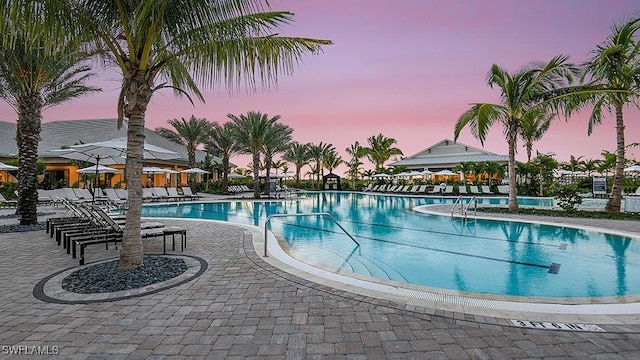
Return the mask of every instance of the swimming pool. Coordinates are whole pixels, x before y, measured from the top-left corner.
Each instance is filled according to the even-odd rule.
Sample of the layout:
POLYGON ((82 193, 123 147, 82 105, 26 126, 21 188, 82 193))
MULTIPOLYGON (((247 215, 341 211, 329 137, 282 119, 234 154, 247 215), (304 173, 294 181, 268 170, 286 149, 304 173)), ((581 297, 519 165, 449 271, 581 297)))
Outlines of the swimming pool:
MULTIPOLYGON (((143 208, 143 216, 199 218, 214 219, 263 226, 267 215, 289 213, 329 212, 362 244, 359 249, 334 223, 320 217, 276 218, 271 220, 273 231, 284 236, 290 254, 299 260, 344 274, 350 273, 390 281, 465 292, 515 296, 557 298, 585 298, 623 296, 640 293, 640 279, 632 274, 640 273, 640 243, 631 238, 565 227, 491 220, 469 220, 417 213, 411 209, 418 205, 452 203, 456 198, 410 197, 328 192, 308 194, 307 198, 277 202, 238 201, 213 203, 190 203, 149 206, 143 208)), ((507 199, 489 199, 494 202, 507 199)))

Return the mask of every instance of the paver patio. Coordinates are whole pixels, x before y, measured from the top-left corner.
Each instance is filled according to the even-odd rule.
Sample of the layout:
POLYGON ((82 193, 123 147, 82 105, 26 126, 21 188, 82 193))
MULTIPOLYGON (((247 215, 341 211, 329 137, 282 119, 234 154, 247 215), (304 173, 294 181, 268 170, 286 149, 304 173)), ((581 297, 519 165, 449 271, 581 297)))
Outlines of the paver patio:
MULTIPOLYGON (((150 295, 112 302, 82 305, 68 305, 42 302, 32 295, 34 284, 52 273, 74 266, 78 263, 42 231, 0 234, 0 334, 1 358, 9 358, 11 346, 26 345, 25 351, 33 351, 33 346, 51 351, 56 348, 61 358, 120 359, 166 358, 259 359, 470 359, 552 358, 640 359, 640 328, 636 326, 608 327, 606 333, 535 330, 512 327, 503 319, 478 318, 472 315, 417 308, 338 290, 293 276, 264 262, 254 251, 251 238, 243 228, 223 223, 180 220, 162 221, 169 225, 185 227, 190 235, 184 254, 200 257, 208 261, 208 269, 198 278, 185 284, 150 295)), ((116 256, 118 252, 94 246, 88 249, 88 262, 116 256)), ((146 252, 162 253, 162 240, 147 240, 146 252)))

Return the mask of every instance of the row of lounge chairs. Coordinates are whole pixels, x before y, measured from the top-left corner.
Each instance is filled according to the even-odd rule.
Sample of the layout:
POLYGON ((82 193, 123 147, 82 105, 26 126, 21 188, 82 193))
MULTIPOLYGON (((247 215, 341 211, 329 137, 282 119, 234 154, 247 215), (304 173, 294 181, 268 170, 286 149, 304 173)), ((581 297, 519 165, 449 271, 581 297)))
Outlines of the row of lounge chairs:
MULTIPOLYGON (((63 216, 58 218, 49 218, 46 223, 46 232, 74 258, 79 257, 79 264, 83 265, 85 261, 85 248, 90 245, 104 244, 107 250, 110 242, 115 245, 123 240, 124 215, 110 215, 99 206, 81 202, 75 202, 64 199, 59 200, 67 208, 63 216)), ((180 242, 182 251, 186 245, 186 229, 178 227, 168 227, 158 222, 141 222, 141 238, 163 237, 163 253, 166 253, 166 236, 171 235, 173 249, 175 250, 175 234, 181 235, 180 242)))
POLYGON ((371 184, 362 191, 369 192, 398 193, 403 194, 454 195, 464 195, 468 194, 473 195, 508 195, 509 191, 509 187, 506 185, 499 185, 496 192, 491 191, 490 187, 482 184, 481 189, 475 185, 470 185, 468 190, 466 186, 459 186, 454 190, 454 185, 446 185, 442 187, 438 185, 376 185, 371 184))
MULTIPOLYGON (((58 203, 61 199, 65 200, 87 202, 91 201, 96 202, 108 202, 116 204, 121 204, 127 201, 128 193, 126 189, 114 189, 110 188, 100 189, 101 188, 94 189, 95 193, 95 198, 88 189, 80 188, 62 188, 60 189, 46 190, 38 189, 38 201, 41 203, 58 203)), ((180 195, 177 188, 166 188, 161 187, 147 188, 143 189, 143 200, 150 201, 170 201, 193 200, 200 199, 201 196, 193 193, 190 187, 184 186, 180 195)))
POLYGON ((201 196, 193 193, 190 187, 182 186, 182 195, 178 192, 177 188, 167 188, 161 187, 143 188, 143 200, 148 201, 177 201, 192 200, 196 200, 201 198, 201 196))

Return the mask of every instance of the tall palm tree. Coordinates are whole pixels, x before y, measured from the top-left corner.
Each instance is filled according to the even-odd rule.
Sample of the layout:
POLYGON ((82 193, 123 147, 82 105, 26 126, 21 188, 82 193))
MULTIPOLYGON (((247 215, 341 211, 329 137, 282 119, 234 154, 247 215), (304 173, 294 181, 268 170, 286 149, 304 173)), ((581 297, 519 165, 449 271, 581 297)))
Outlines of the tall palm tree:
POLYGON ((93 76, 86 61, 90 56, 81 50, 80 39, 64 36, 54 39, 44 32, 44 19, 37 2, 30 2, 22 8, 15 6, 15 19, 8 19, 5 12, 0 13, 0 21, 3 25, 3 34, 12 34, 13 38, 4 35, 0 41, 0 96, 18 115, 17 123, 16 142, 18 153, 18 191, 17 212, 21 215, 20 224, 26 225, 37 224, 37 172, 38 150, 41 129, 42 111, 49 108, 99 90, 84 83, 93 76))
POLYGON ((272 165, 273 158, 276 154, 281 153, 287 149, 291 141, 292 137, 293 129, 286 125, 278 123, 274 123, 268 130, 265 135, 265 139, 262 150, 264 161, 266 185, 266 195, 270 196, 270 172, 272 165))
POLYGON ((519 207, 517 201, 516 166, 515 156, 517 147, 517 139, 522 135, 522 123, 528 119, 541 116, 547 110, 546 97, 550 92, 567 85, 578 72, 577 68, 567 62, 568 56, 556 56, 547 63, 534 63, 512 74, 494 64, 491 68, 488 77, 488 85, 492 87, 497 86, 501 91, 501 103, 497 104, 485 103, 474 104, 471 108, 463 113, 457 121, 454 128, 454 139, 457 140, 463 128, 469 126, 472 134, 484 144, 489 128, 496 123, 500 123, 503 127, 503 132, 507 141, 509 155, 508 164, 509 188, 509 211, 516 211, 519 207))
POLYGON ((309 144, 309 153, 310 159, 314 161, 315 163, 316 187, 321 190, 321 184, 320 179, 323 175, 324 163, 323 164, 324 158, 329 152, 336 150, 332 144, 326 144, 322 142, 318 144, 309 144))
POLYGON ((340 155, 334 150, 329 152, 324 156, 323 160, 323 164, 326 169, 331 173, 339 166, 344 162, 340 155))
POLYGON ((283 160, 290 162, 296 167, 296 184, 299 184, 300 180, 300 174, 302 167, 308 163, 311 158, 309 154, 309 148, 311 144, 301 144, 294 141, 284 153, 282 157, 283 160))
POLYGON ((403 152, 398 148, 393 146, 398 142, 395 139, 387 137, 381 134, 377 134, 379 135, 371 136, 367 139, 369 146, 364 148, 363 152, 374 165, 377 170, 384 169, 384 163, 390 159, 393 155, 403 155, 403 152))
POLYGON ((221 158, 222 166, 222 192, 226 194, 228 191, 228 176, 230 169, 230 158, 240 150, 239 145, 235 136, 235 128, 231 122, 228 122, 221 125, 214 123, 205 144, 205 148, 208 152, 213 153, 221 158))
MULTIPOLYGON (((282 25, 291 22, 293 14, 285 11, 270 11, 267 0, 248 0, 226 1, 207 0, 177 1, 134 0, 101 1, 87 0, 48 0, 45 7, 50 17, 46 23, 51 26, 50 33, 79 29, 92 35, 96 49, 102 50, 107 63, 117 64, 123 79, 117 107, 119 129, 124 119, 128 118, 127 135, 127 168, 129 203, 119 264, 120 269, 132 269, 142 266, 143 254, 140 220, 142 200, 142 174, 145 114, 153 94, 162 88, 172 88, 177 95, 190 93, 204 101, 198 85, 213 86, 221 83, 231 88, 245 84, 253 89, 259 80, 267 87, 277 82, 279 74, 291 74, 304 55, 319 53, 330 41, 293 37, 283 37, 273 33, 282 25)), ((31 3, 31 0, 11 0, 11 8, 19 8, 31 3)), ((3 12, 14 14, 12 10, 3 8, 3 12)), ((0 23, 0 32, 4 34, 5 30, 0 23)))
POLYGON ((547 113, 541 113, 540 116, 535 117, 531 116, 523 119, 521 132, 521 136, 527 153, 527 162, 531 161, 533 147, 533 143, 541 139, 549 129, 553 118, 547 113))
MULTIPOLYGON (((199 119, 192 115, 187 121, 185 118, 168 120, 168 124, 174 128, 172 129, 160 127, 155 129, 156 133, 185 147, 188 155, 188 166, 193 169, 196 165, 196 151, 197 147, 206 142, 212 128, 212 124, 205 118, 199 119)), ((194 178, 194 174, 189 174, 189 184, 193 184, 194 178)))
POLYGON ((588 100, 594 106, 589 120, 588 133, 591 134, 593 127, 601 123, 603 116, 603 108, 608 109, 613 108, 616 119, 616 135, 617 139, 616 156, 616 164, 612 189, 604 211, 620 213, 622 196, 625 160, 625 139, 623 111, 624 106, 630 104, 640 108, 640 41, 636 38, 640 27, 640 18, 635 18, 621 26, 613 25, 612 33, 603 44, 599 45, 593 52, 594 56, 584 64, 586 76, 591 77, 591 83, 584 89, 588 91, 591 88, 596 90, 597 95, 588 100))
POLYGON ((267 114, 251 111, 246 114, 242 114, 238 116, 231 114, 227 114, 228 118, 232 120, 235 129, 234 133, 242 153, 249 154, 252 156, 252 164, 254 195, 255 200, 260 198, 260 187, 259 174, 261 161, 261 157, 267 137, 271 128, 281 116, 277 115, 271 118, 267 114))
POLYGON ((160 127, 155 129, 155 132, 166 138, 184 146, 187 151, 189 167, 196 167, 196 162, 195 155, 197 147, 206 142, 213 125, 205 118, 199 119, 192 115, 187 121, 185 118, 168 120, 168 124, 174 128, 172 129, 160 127))

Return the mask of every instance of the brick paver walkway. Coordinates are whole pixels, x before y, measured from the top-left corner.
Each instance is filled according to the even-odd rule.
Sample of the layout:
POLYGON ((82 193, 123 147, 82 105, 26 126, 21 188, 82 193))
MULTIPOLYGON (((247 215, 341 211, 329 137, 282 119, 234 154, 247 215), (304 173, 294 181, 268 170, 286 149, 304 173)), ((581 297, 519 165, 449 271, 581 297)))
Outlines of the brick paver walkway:
MULTIPOLYGON (((32 291, 35 284, 47 275, 78 264, 42 231, 25 233, 0 234, 0 358, 9 358, 8 347, 16 345, 48 347, 59 351, 61 358, 122 359, 162 358, 261 359, 506 359, 519 358, 640 359, 640 334, 634 331, 597 333, 534 330, 472 322, 437 312, 411 311, 400 305, 331 289, 290 275, 263 262, 255 253, 245 230, 231 225, 209 222, 170 220, 166 224, 187 227, 189 239, 185 253, 206 259, 210 268, 200 277, 183 285, 148 296, 100 304, 68 305, 46 303, 33 298, 32 291)), ((117 252, 99 247, 88 248, 88 261, 115 256, 117 252)), ((162 252, 161 241, 146 241, 146 251, 162 252)))

